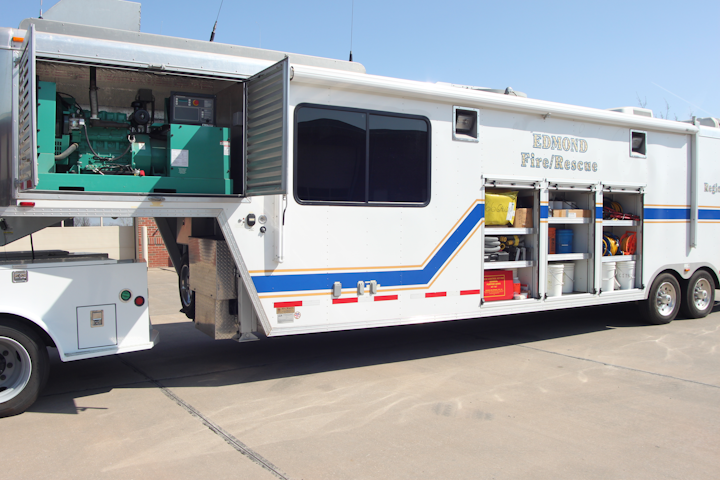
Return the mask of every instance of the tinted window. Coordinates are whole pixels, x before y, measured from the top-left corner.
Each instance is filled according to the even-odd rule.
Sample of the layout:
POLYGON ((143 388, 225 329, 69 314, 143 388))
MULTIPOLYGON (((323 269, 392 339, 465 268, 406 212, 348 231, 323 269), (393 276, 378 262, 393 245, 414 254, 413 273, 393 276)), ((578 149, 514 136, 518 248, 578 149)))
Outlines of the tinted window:
POLYGON ((301 108, 297 110, 296 123, 296 192, 299 199, 309 201, 365 202, 366 156, 366 113, 314 108, 301 108))
POLYGON ((428 139, 428 126, 425 120, 411 118, 386 116, 371 114, 369 121, 369 202, 426 202, 429 198, 428 192, 429 162, 428 139))
POLYGON ((296 164, 295 189, 297 200, 311 202, 373 203, 405 203, 426 204, 429 200, 430 171, 429 122, 421 117, 397 116, 366 111, 302 106, 296 109, 296 164))

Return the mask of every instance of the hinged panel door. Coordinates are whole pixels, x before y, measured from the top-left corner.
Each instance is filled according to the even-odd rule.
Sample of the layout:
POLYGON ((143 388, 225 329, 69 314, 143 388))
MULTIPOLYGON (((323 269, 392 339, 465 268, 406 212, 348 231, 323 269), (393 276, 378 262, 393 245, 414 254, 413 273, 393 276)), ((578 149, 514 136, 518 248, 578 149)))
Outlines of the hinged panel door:
POLYGON ((287 187, 287 159, 289 62, 286 58, 250 78, 245 85, 245 114, 244 195, 249 196, 279 194, 285 194, 287 187))
POLYGON ((36 63, 35 58, 34 25, 30 25, 21 57, 18 64, 18 97, 17 101, 18 115, 18 130, 17 163, 15 171, 16 191, 22 191, 35 188, 38 182, 37 161, 37 91, 35 67, 36 63))

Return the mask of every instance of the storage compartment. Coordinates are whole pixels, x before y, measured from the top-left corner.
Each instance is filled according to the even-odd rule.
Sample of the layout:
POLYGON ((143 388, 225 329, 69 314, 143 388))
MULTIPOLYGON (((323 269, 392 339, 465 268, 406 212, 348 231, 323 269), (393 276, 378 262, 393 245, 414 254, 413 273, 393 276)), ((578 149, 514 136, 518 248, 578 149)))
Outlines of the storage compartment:
MULTIPOLYGON (((538 298, 538 273, 539 257, 537 228, 534 226, 539 224, 539 191, 533 186, 513 183, 512 188, 486 188, 485 194, 486 204, 486 221, 503 224, 499 225, 487 224, 484 229, 484 269, 486 273, 512 269, 520 284, 526 285, 526 289, 516 298, 538 298), (488 220, 490 216, 495 220, 488 220)), ((510 272, 510 286, 507 300, 513 298, 512 284, 513 272, 510 272)), ((497 300, 501 298, 491 298, 497 300)))
POLYGON ((595 217, 596 193, 588 186, 568 186, 551 188, 549 193, 548 244, 548 271, 547 276, 548 296, 552 296, 549 290, 552 276, 551 267, 558 271, 560 265, 564 265, 563 272, 558 275, 558 283, 551 286, 559 288, 563 296, 573 293, 593 293, 597 291, 595 286, 593 253, 595 249, 595 217))
POLYGON ((235 272, 234 261, 225 241, 213 238, 200 238, 190 237, 189 241, 190 287, 195 293, 195 327, 216 339, 228 339, 234 337, 238 332, 238 326, 237 277, 235 272))
POLYGON ((602 263, 616 263, 614 290, 627 290, 641 287, 640 281, 641 277, 643 234, 642 228, 643 222, 643 195, 639 187, 616 187, 606 186, 603 191, 603 216, 602 263))

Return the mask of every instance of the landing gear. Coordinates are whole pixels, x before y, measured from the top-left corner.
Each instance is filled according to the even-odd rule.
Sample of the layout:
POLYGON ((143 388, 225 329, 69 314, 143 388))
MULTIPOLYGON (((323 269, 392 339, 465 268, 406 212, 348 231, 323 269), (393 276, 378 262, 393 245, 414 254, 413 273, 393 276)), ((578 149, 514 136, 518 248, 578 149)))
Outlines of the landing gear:
POLYGON ((49 357, 45 344, 34 331, 17 320, 6 317, 0 317, 0 417, 6 417, 22 413, 34 403, 47 380, 49 373, 49 357))

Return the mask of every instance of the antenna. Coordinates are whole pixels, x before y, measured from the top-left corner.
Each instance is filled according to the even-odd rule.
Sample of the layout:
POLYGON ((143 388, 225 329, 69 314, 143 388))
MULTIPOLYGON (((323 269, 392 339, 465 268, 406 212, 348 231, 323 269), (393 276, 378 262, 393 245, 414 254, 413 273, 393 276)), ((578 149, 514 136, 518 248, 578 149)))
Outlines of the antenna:
POLYGON ((209 42, 213 42, 214 40, 217 24, 219 17, 220 13, 224 0, 221 0, 221 4, 218 12, 210 38, 209 42))
POLYGON ((350 46, 350 50, 349 61, 352 62, 353 60, 352 50, 353 34, 354 13, 354 0, 352 0, 351 13, 351 27, 350 46))
POLYGON ((43 12, 42 14, 43 6, 43 0, 40 0, 40 13, 39 18, 42 19, 43 17, 43 12))

